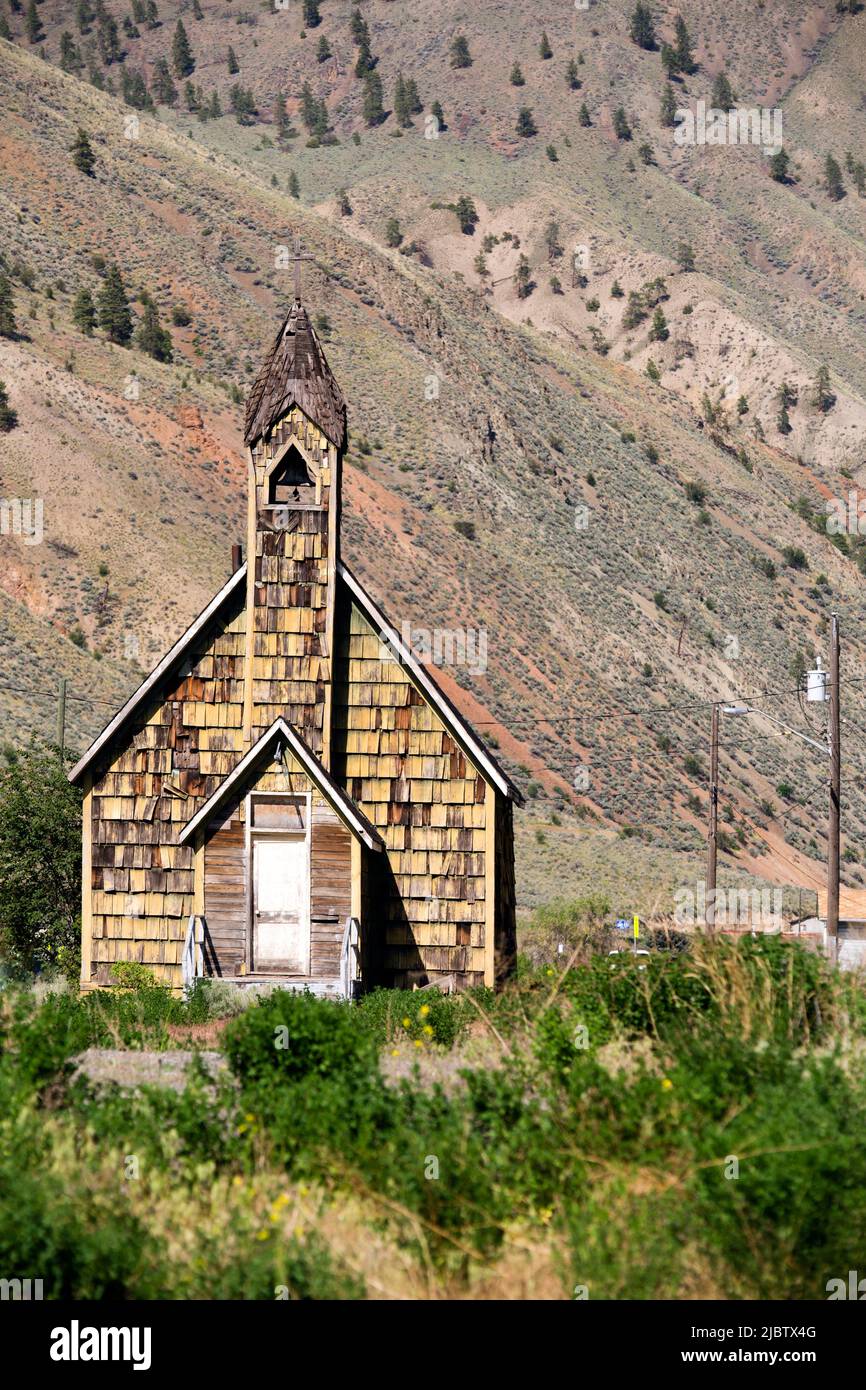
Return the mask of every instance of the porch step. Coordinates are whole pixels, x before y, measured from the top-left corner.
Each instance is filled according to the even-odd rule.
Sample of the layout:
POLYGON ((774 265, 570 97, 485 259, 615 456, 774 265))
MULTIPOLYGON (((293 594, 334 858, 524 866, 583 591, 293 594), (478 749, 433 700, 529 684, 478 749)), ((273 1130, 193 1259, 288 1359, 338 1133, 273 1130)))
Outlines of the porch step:
POLYGON ((249 974, 244 976, 218 977, 225 983, 242 990, 254 993, 267 993, 276 990, 284 990, 300 993, 308 992, 322 998, 339 999, 343 997, 340 978, 326 977, 308 977, 263 975, 249 974))

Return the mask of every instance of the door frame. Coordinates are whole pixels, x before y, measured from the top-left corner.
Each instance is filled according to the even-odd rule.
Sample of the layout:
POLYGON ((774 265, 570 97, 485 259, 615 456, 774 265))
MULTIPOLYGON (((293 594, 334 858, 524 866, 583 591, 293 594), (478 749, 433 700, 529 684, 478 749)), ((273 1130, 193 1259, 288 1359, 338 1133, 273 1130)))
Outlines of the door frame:
POLYGON ((247 866, 246 942, 244 954, 247 972, 280 975, 280 971, 260 971, 255 962, 255 869, 253 843, 254 839, 304 839, 307 871, 308 899, 306 906, 306 925, 310 938, 309 961, 312 972, 312 858, 311 854, 312 828, 312 792, 301 792, 258 790, 254 789, 247 793, 245 800, 245 855, 247 866), (283 828, 253 828, 253 803, 257 798, 304 802, 305 827, 303 837, 297 832, 287 831, 283 828))

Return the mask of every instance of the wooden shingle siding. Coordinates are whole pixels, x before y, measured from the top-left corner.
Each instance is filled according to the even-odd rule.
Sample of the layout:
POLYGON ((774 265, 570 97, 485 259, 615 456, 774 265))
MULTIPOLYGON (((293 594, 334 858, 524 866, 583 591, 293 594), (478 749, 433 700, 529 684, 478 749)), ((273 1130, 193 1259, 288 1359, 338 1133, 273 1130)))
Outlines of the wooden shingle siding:
POLYGON ((117 960, 137 960, 153 968, 158 978, 177 985, 180 959, 194 896, 193 848, 175 844, 177 833, 233 767, 241 752, 245 594, 240 587, 196 643, 175 675, 169 675, 123 743, 119 740, 104 769, 95 776, 91 800, 91 977, 101 984, 111 983, 110 966, 117 960))
POLYGON ((366 894, 365 921, 370 957, 387 984, 408 985, 456 972, 464 984, 483 984, 486 879, 485 784, 397 660, 393 659, 345 589, 340 588, 337 608, 333 724, 334 774, 381 833, 386 843, 387 870, 372 877, 366 894))

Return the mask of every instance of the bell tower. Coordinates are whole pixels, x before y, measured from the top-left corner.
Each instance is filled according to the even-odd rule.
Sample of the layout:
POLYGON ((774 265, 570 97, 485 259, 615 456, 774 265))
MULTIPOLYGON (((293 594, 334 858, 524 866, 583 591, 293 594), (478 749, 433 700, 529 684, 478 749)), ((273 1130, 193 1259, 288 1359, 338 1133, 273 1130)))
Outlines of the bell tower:
POLYGON ((247 605, 243 725, 244 747, 248 747, 281 715, 300 733, 326 767, 330 764, 335 592, 339 553, 341 465, 346 435, 346 406, 300 296, 300 245, 296 238, 294 301, 249 396, 245 420, 245 438, 248 454, 247 605))

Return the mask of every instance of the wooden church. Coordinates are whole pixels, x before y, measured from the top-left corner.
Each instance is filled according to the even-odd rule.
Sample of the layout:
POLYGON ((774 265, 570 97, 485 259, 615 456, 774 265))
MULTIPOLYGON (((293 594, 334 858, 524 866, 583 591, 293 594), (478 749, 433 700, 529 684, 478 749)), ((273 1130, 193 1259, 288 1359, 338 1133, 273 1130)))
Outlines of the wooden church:
POLYGON ((107 726, 69 775, 83 790, 82 987, 108 986, 114 961, 138 960, 175 988, 201 975, 347 995, 379 985, 494 985, 510 973, 516 952, 512 808, 520 793, 341 558, 341 465, 346 442, 346 406, 304 307, 296 280, 295 300, 252 390, 244 419, 248 458, 248 529, 245 561, 235 546, 233 573, 221 590, 107 726))

